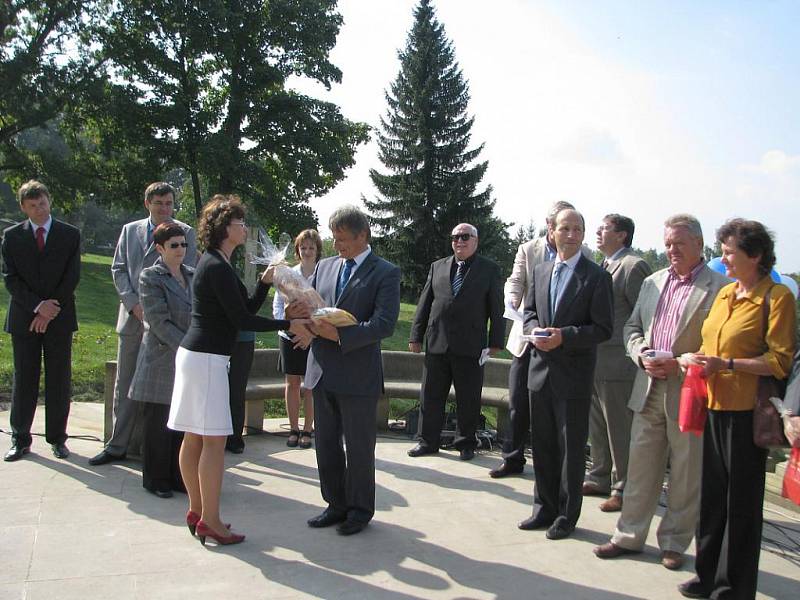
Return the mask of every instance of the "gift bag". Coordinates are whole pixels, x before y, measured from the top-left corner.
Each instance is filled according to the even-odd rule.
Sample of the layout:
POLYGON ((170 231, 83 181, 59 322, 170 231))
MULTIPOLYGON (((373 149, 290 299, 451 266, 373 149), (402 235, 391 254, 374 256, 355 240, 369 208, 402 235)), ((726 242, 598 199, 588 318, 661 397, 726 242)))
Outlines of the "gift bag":
POLYGON ((679 411, 679 428, 682 433, 690 432, 700 436, 703 432, 707 415, 707 393, 706 382, 703 372, 703 367, 699 365, 690 365, 688 369, 681 388, 679 411))
POLYGON ((786 469, 783 481, 782 496, 789 499, 796 504, 800 505, 800 448, 793 447, 786 469))

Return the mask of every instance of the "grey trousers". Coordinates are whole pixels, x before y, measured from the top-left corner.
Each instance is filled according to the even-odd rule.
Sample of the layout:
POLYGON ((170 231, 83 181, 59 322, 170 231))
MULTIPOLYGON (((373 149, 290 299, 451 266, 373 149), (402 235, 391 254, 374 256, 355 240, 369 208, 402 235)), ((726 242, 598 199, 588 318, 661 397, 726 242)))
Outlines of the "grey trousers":
POLYGON ((113 428, 111 437, 105 447, 106 452, 114 456, 122 456, 127 454, 129 443, 134 427, 138 410, 137 403, 128 397, 129 391, 135 371, 138 355, 142 340, 143 329, 139 334, 118 336, 117 368, 113 400, 113 428))
POLYGON ((634 381, 609 381, 596 379, 590 412, 589 431, 589 441, 591 448, 592 467, 585 477, 585 481, 594 484, 602 492, 614 495, 622 495, 627 475, 631 428, 633 412, 627 407, 634 381))

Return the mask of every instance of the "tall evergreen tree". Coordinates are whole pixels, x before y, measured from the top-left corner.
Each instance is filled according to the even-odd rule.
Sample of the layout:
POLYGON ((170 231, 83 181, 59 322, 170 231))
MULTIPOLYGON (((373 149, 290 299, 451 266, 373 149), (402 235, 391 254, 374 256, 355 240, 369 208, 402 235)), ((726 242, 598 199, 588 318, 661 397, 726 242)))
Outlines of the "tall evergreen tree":
POLYGON ((480 251, 504 264, 508 262, 510 242, 505 223, 493 216, 492 186, 478 190, 488 165, 487 161, 476 162, 484 145, 470 148, 471 130, 474 120, 467 112, 470 97, 467 83, 455 58, 453 46, 436 16, 430 0, 421 0, 414 11, 414 24, 409 34, 405 49, 399 52, 401 67, 398 76, 385 94, 388 110, 377 136, 380 160, 391 173, 385 174, 371 169, 370 176, 381 197, 363 200, 382 236, 378 241, 382 252, 402 267, 404 292, 409 296, 416 296, 424 284, 430 262, 450 252, 449 233, 459 222, 470 222, 479 229, 480 251))

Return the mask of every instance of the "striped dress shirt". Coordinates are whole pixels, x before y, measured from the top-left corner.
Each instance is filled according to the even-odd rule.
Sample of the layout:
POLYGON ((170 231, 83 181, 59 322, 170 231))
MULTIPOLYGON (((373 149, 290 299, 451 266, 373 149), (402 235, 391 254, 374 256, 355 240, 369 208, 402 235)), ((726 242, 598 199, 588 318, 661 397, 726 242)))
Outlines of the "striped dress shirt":
POLYGON ((692 289, 695 278, 706 264, 701 260, 688 275, 682 277, 670 266, 667 282, 663 289, 659 299, 653 323, 651 341, 651 349, 660 350, 671 352, 675 337, 677 327, 692 289))

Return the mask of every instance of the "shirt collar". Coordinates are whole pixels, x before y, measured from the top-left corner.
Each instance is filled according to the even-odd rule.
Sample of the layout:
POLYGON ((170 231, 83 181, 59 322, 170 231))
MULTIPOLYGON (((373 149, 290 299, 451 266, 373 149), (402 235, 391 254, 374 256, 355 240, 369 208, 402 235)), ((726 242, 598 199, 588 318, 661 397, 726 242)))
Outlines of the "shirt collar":
MULTIPOLYGON (((754 288, 742 295, 740 299, 746 298, 755 304, 759 305, 763 303, 767 293, 775 283, 770 275, 766 275, 758 282, 754 288)), ((727 286, 720 292, 723 297, 728 298, 736 298, 737 283, 735 281, 727 286)))
POLYGON ((52 225, 52 215, 50 215, 45 223, 41 226, 35 225, 29 218, 28 220, 32 231, 35 235, 37 229, 42 226, 45 230, 45 233, 48 234, 52 225))
MULTIPOLYGON (((371 246, 367 244, 367 248, 364 251, 353 258, 355 262, 355 267, 358 268, 364 261, 371 252, 371 246)), ((342 260, 345 261, 345 259, 342 260)))
POLYGON ((619 249, 611 256, 606 258, 607 262, 610 262, 618 260, 623 253, 627 250, 627 246, 624 246, 619 249))
POLYGON ((699 263, 695 266, 689 274, 685 276, 681 276, 675 271, 674 266, 670 266, 668 271, 671 278, 676 279, 682 283, 693 283, 699 273, 705 265, 705 262, 702 258, 699 263))
POLYGON ((580 250, 571 257, 563 262, 556 254, 555 261, 556 267, 560 263, 564 262, 571 271, 575 269, 576 266, 582 255, 582 253, 580 250))

